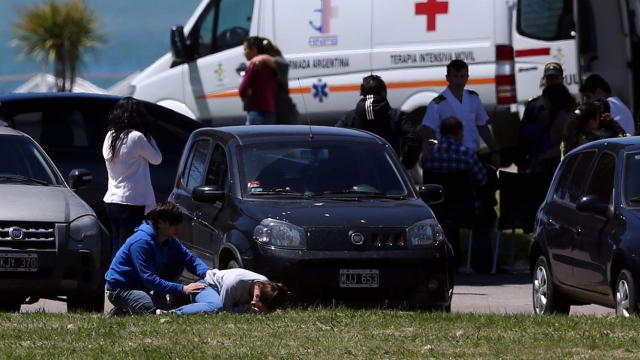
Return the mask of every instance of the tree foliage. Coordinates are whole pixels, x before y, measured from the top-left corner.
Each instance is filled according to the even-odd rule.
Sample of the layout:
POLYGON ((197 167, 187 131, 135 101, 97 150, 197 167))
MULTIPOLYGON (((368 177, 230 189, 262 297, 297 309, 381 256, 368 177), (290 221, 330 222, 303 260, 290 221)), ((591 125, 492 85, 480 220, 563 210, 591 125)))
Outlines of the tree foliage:
POLYGON ((97 31, 98 17, 88 8, 83 0, 70 0, 60 3, 56 0, 49 0, 45 3, 36 4, 30 7, 19 10, 19 19, 14 25, 14 32, 13 45, 22 48, 20 56, 33 56, 37 61, 42 62, 47 69, 52 65, 58 91, 70 91, 73 87, 78 70, 84 56, 87 52, 94 49, 106 40, 104 36, 97 31))

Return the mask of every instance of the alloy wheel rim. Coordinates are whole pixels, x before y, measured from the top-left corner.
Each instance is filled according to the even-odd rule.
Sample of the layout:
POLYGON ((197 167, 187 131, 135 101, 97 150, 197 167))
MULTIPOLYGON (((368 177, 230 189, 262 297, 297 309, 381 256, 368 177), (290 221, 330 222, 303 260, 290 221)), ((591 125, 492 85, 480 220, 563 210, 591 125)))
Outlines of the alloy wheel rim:
POLYGON ((616 292, 616 314, 625 317, 629 317, 629 289, 626 280, 620 280, 617 285, 616 292))
POLYGON ((544 314, 546 307, 548 299, 548 283, 546 271, 544 267, 540 266, 536 270, 535 277, 533 283, 533 294, 534 308, 535 312, 539 315, 544 314))

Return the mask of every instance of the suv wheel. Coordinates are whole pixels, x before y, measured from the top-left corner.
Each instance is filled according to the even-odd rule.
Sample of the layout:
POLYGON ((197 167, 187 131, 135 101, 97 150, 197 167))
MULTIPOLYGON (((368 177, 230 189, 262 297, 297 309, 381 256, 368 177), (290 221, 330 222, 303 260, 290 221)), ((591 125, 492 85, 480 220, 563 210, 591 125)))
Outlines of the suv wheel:
POLYGON ((68 297, 67 304, 67 312, 93 312, 100 313, 104 312, 104 302, 105 302, 103 289, 102 289, 91 296, 86 296, 80 297, 72 296, 68 297))
POLYGON ((616 314, 617 316, 628 317, 637 312, 637 301, 635 289, 635 284, 631 274, 627 269, 623 269, 618 276, 615 288, 616 314))
POLYGON ((230 269, 241 268, 236 260, 230 260, 227 264, 226 269, 230 269))
POLYGON ((569 314, 570 306, 553 285, 552 276, 545 257, 541 256, 537 259, 533 274, 532 285, 533 308, 536 315, 541 315, 553 313, 565 314, 569 314))

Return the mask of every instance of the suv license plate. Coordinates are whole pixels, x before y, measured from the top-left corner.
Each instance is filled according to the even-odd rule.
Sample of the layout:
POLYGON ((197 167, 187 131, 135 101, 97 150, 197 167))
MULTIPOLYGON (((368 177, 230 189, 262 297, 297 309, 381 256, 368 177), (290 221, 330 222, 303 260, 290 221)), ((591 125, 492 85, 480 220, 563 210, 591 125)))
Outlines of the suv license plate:
POLYGON ((38 258, 37 254, 21 254, 0 254, 0 271, 7 272, 34 272, 38 270, 38 258))
POLYGON ((375 288, 379 287, 379 270, 375 269, 340 269, 339 276, 340 274, 340 279, 339 286, 343 288, 375 288))

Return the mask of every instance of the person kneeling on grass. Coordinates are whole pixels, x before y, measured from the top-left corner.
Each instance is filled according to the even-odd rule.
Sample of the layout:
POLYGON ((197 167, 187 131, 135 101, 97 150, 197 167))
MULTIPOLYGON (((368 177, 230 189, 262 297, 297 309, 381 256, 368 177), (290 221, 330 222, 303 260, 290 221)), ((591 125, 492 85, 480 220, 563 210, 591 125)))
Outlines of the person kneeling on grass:
MULTIPOLYGON (((202 281, 183 285, 172 281, 180 276, 184 268, 203 280, 208 270, 205 263, 194 255, 177 240, 183 215, 175 204, 166 202, 160 204, 147 214, 147 218, 126 241, 116 254, 105 276, 108 300, 114 305, 113 315, 156 313, 156 310, 168 310, 169 306, 166 300, 166 294, 181 294, 192 295, 199 294, 204 300, 216 293, 202 281)), ((178 313, 195 313, 212 311, 213 306, 206 302, 186 305, 175 310, 178 313)))
POLYGON ((169 311, 159 310, 157 314, 168 314, 187 315, 201 313, 213 313, 224 311, 240 313, 245 312, 260 314, 273 311, 282 306, 285 301, 287 290, 282 284, 270 281, 263 275, 240 268, 222 270, 214 269, 207 271, 204 281, 208 286, 200 292, 190 296, 192 303, 169 311))

